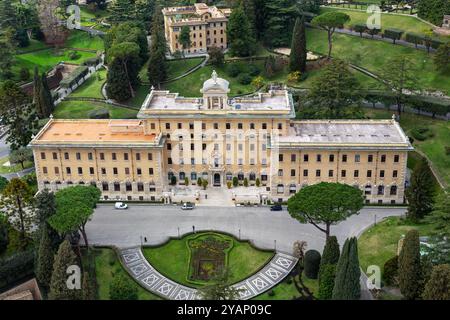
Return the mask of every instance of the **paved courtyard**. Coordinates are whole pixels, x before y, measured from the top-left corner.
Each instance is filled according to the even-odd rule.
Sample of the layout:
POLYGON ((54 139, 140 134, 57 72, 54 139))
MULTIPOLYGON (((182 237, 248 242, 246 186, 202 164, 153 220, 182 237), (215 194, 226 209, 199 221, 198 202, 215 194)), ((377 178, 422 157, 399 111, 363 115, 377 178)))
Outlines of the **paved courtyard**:
MULTIPOLYGON (((272 212, 266 207, 197 207, 191 211, 182 211, 178 206, 159 206, 131 204, 128 210, 115 210, 112 205, 99 205, 86 228, 89 241, 92 245, 115 246, 122 249, 141 245, 141 240, 144 245, 165 243, 170 236, 174 237, 192 232, 194 226, 196 231, 207 230, 223 231, 245 239, 251 239, 257 247, 268 249, 276 249, 291 255, 293 242, 297 240, 307 241, 309 249, 322 250, 325 240, 325 235, 310 224, 301 224, 290 216, 286 210, 279 212, 272 212)), ((359 235, 365 228, 387 216, 398 216, 406 213, 404 208, 392 208, 375 207, 363 209, 359 215, 353 216, 347 220, 331 228, 331 233, 337 237, 341 246, 347 237, 359 235)))

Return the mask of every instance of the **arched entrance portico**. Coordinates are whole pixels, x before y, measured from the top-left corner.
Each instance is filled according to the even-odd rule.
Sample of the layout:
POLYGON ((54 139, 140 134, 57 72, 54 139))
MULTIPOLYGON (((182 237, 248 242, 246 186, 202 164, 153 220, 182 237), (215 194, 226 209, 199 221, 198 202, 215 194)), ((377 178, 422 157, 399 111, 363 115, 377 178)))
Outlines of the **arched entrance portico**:
POLYGON ((216 187, 220 187, 221 185, 221 174, 219 173, 214 173, 213 178, 213 186, 216 187))

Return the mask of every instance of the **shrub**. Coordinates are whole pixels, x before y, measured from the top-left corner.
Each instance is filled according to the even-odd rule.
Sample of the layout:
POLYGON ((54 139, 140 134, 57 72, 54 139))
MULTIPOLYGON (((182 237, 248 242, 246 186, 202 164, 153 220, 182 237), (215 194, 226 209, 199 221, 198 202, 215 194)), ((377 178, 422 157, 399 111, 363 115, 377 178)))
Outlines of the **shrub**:
POLYGON ((68 58, 71 60, 75 60, 79 58, 80 56, 80 54, 76 51, 70 51, 68 55, 68 58))
POLYGON ((239 181, 237 177, 233 177, 232 183, 234 187, 237 187, 239 185, 239 181))
POLYGON ((384 283, 388 286, 394 286, 398 285, 398 256, 396 255, 385 262, 384 266, 383 277, 384 283))
POLYGON ((256 187, 260 187, 261 183, 259 178, 256 178, 256 179, 255 183, 256 187))
POLYGON ((353 30, 356 32, 360 33, 361 38, 362 37, 362 33, 364 33, 366 31, 367 27, 365 24, 356 24, 353 26, 353 30))
POLYGON ((300 71, 297 71, 289 73, 287 78, 288 82, 296 82, 300 81, 301 77, 301 73, 300 71))
POLYGON ((34 251, 30 250, 27 251, 19 252, 5 259, 0 260, 0 288, 4 287, 23 278, 33 274, 34 270, 34 251))
POLYGON ((30 73, 28 69, 23 67, 20 70, 20 79, 21 81, 25 81, 29 80, 30 76, 30 73))
POLYGON ((93 110, 90 112, 88 114, 89 119, 109 119, 110 117, 109 110, 103 108, 101 109, 93 110))
POLYGON ((248 179, 246 178, 244 178, 243 183, 244 187, 248 187, 249 183, 248 184, 248 179))
POLYGON ((259 75, 261 71, 259 67, 255 65, 252 64, 248 66, 248 73, 253 77, 259 75))
POLYGON ((227 72, 230 77, 237 77, 241 71, 238 65, 233 63, 231 63, 227 68, 227 72))
POLYGON ((270 290, 268 293, 269 296, 271 297, 275 296, 275 294, 274 290, 270 290))
POLYGON ((202 179, 200 176, 197 180, 197 185, 200 186, 202 185, 202 179))
POLYGON ((170 180, 170 184, 172 185, 176 185, 177 181, 177 179, 175 175, 172 175, 170 180))
POLYGON ((309 250, 305 253, 304 262, 304 268, 305 274, 308 278, 313 279, 317 279, 319 270, 321 257, 320 253, 316 250, 309 250))
POLYGON ((224 55, 222 50, 221 49, 221 48, 214 46, 213 46, 208 49, 208 53, 210 57, 210 63, 215 66, 222 66, 224 63, 224 55))
POLYGON ((445 146, 445 151, 446 155, 450 155, 450 146, 445 146))
POLYGON ((416 48, 417 48, 417 45, 422 43, 422 39, 420 35, 412 33, 407 33, 405 37, 405 39, 407 42, 414 43, 416 48))
POLYGON ((415 140, 422 141, 426 140, 428 138, 432 137, 433 135, 432 131, 428 128, 420 127, 419 128, 415 128, 411 130, 411 134, 415 140))
POLYGON ((227 181, 227 188, 230 189, 232 188, 232 182, 231 181, 227 181))
POLYGON ((371 29, 368 29, 367 32, 369 34, 372 36, 373 39, 374 35, 376 35, 381 32, 381 29, 375 28, 371 29))
POLYGON ((238 79, 239 83, 243 85, 247 85, 251 83, 252 81, 252 79, 250 75, 246 73, 243 73, 239 75, 238 79))
POLYGON ((187 187, 189 184, 189 178, 187 177, 185 177, 184 182, 187 187))
POLYGON ((252 86, 258 89, 259 88, 263 86, 264 84, 264 78, 262 76, 259 76, 255 77, 252 81, 252 86))
POLYGON ((330 264, 337 264, 338 260, 339 260, 340 254, 339 244, 337 240, 336 236, 329 236, 326 240, 326 244, 325 244, 321 259, 321 265, 330 264))

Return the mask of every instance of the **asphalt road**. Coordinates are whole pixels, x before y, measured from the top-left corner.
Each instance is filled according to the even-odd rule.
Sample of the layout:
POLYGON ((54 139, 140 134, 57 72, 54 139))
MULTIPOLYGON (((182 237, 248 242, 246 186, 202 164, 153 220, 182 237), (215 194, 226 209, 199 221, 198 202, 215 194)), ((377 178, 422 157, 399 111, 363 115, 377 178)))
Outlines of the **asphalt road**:
MULTIPOLYGON (((141 238, 147 237, 147 244, 159 244, 167 241, 170 236, 175 237, 192 232, 194 226, 196 231, 203 230, 210 230, 223 231, 245 239, 250 239, 257 247, 277 250, 291 254, 294 241, 299 240, 307 241, 308 245, 307 249, 315 249, 322 251, 326 235, 310 224, 302 224, 290 217, 285 208, 283 212, 272 212, 266 207, 197 207, 191 211, 182 211, 178 206, 159 206, 130 204, 129 210, 115 210, 112 205, 99 205, 86 228, 90 244, 99 245, 115 246, 123 248, 141 245, 141 238)), ((347 220, 331 227, 331 233, 337 237, 341 246, 347 237, 357 236, 364 230, 375 222, 389 216, 397 216, 406 213, 404 208, 380 208, 364 208, 359 215, 352 216, 347 220)))

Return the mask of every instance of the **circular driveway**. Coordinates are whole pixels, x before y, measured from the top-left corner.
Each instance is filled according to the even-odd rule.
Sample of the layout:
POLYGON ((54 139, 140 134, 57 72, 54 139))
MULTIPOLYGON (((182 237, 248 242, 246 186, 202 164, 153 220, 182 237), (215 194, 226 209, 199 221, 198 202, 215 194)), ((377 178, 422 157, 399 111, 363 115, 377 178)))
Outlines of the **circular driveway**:
MULTIPOLYGON (((194 226, 196 231, 205 230, 213 230, 227 232, 238 238, 251 240, 258 247, 264 249, 272 249, 291 254, 293 243, 298 240, 307 241, 307 249, 314 249, 322 251, 325 241, 325 234, 309 224, 302 224, 290 217, 285 208, 283 212, 272 212, 266 207, 197 207, 191 211, 182 211, 178 206, 163 206, 130 204, 128 210, 115 210, 113 206, 100 204, 96 210, 91 221, 86 226, 87 233, 90 245, 109 246, 115 246, 119 248, 127 248, 142 245, 152 245, 164 243, 171 237, 176 237, 192 232, 194 226)), ((345 221, 331 227, 331 234, 336 235, 341 246, 347 237, 357 236, 364 230, 375 222, 389 216, 397 216, 405 214, 406 208, 368 207, 362 210, 360 214, 351 217, 345 221)))

